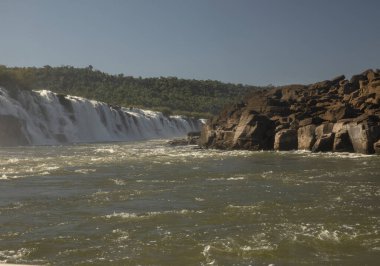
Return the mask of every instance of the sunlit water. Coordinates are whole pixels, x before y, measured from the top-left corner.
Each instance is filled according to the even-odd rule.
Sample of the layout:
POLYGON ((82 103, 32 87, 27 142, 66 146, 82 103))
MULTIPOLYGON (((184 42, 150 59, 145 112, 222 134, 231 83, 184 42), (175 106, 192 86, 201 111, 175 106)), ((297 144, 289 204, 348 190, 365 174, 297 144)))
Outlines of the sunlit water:
POLYGON ((376 265, 380 260, 380 157, 343 154, 312 154, 304 152, 290 153, 201 150, 190 147, 168 147, 163 140, 146 142, 99 144, 53 147, 1 148, 0 153, 0 262, 58 265, 308 265, 376 265))

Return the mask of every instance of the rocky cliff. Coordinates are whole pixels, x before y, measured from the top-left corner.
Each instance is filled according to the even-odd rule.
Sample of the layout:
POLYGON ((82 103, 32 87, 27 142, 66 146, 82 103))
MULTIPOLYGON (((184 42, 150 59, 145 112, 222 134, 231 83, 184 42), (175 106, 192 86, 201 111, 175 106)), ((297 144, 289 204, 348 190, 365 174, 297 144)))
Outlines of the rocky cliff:
POLYGON ((310 85, 292 85, 266 90, 258 90, 248 96, 241 102, 227 107, 216 117, 209 120, 202 130, 200 145, 206 148, 231 149, 266 150, 294 150, 299 149, 320 152, 332 151, 341 152, 354 152, 367 154, 380 153, 380 69, 374 70, 368 70, 347 80, 343 75, 335 78, 310 85))

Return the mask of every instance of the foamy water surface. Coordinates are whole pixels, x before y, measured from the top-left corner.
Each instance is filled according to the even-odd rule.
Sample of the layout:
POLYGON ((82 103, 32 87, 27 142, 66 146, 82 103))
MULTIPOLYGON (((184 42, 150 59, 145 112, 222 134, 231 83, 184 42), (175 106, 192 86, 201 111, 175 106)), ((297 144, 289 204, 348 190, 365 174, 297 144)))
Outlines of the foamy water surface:
POLYGON ((312 154, 308 152, 262 152, 201 150, 194 147, 169 147, 162 140, 144 142, 7 148, 0 149, 0 262, 48 265, 295 265, 377 265, 380 259, 380 157, 353 154, 312 154))

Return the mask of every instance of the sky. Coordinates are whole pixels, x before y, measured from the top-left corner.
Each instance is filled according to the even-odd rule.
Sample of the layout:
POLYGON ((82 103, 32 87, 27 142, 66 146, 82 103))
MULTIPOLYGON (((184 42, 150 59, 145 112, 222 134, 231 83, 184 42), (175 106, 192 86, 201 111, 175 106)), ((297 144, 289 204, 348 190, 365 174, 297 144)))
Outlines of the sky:
POLYGON ((221 0, 0 0, 0 64, 11 66, 53 66, 70 65, 76 67, 85 67, 92 65, 95 69, 112 74, 147 77, 173 76, 192 79, 213 80, 254 85, 281 85, 299 83, 307 84, 345 74, 348 78, 369 68, 380 68, 380 0, 221 0))

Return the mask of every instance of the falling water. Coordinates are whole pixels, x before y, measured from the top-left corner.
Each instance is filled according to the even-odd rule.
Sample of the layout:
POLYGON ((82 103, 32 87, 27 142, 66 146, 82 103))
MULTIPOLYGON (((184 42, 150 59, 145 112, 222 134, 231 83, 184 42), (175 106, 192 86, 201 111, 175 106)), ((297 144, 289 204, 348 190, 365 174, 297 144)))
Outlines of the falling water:
POLYGON ((189 131, 200 131, 201 121, 180 116, 166 116, 159 112, 145 110, 134 108, 127 108, 109 105, 105 103, 79 97, 60 95, 47 90, 35 91, 18 91, 16 96, 11 97, 7 90, 0 88, 0 117, 6 117, 8 121, 13 121, 20 133, 28 144, 39 145, 53 145, 63 143, 98 142, 140 140, 177 137, 186 135, 189 131))

